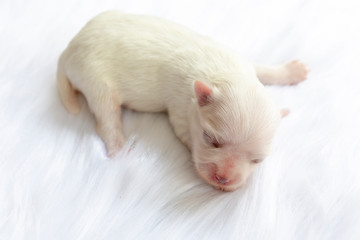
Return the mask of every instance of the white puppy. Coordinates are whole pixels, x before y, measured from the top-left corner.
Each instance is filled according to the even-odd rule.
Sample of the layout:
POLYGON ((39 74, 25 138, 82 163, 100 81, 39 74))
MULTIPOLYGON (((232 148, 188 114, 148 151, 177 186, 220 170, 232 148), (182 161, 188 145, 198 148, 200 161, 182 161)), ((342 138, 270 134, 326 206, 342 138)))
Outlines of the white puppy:
POLYGON ((215 42, 174 23, 154 17, 124 14, 116 11, 103 13, 91 20, 75 37, 60 57, 57 74, 59 91, 63 103, 69 112, 76 114, 81 110, 77 97, 77 90, 84 95, 97 121, 97 132, 104 142, 109 156, 116 154, 123 147, 124 140, 120 118, 121 114, 121 106, 140 111, 154 112, 167 111, 171 123, 178 138, 192 151, 194 164, 199 174, 205 181, 219 189, 231 191, 243 185, 257 164, 269 154, 270 145, 280 120, 281 113, 265 90, 262 84, 294 84, 306 78, 307 70, 305 65, 297 61, 274 67, 262 66, 255 66, 239 58, 236 54, 215 42))

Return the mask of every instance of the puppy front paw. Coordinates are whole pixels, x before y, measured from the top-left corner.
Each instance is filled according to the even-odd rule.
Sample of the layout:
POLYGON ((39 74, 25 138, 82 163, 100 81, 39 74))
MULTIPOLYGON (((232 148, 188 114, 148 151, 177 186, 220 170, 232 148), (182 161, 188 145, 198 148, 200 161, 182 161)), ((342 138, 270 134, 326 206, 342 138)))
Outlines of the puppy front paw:
POLYGON ((306 80, 309 70, 306 64, 301 62, 298 60, 294 60, 289 62, 284 65, 286 75, 284 79, 286 79, 286 84, 293 85, 297 84, 305 80, 306 80))

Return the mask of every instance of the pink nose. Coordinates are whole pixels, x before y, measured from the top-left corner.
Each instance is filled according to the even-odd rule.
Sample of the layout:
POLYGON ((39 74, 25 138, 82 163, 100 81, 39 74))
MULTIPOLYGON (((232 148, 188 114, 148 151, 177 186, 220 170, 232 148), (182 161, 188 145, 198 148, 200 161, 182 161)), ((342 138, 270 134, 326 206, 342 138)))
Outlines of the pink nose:
POLYGON ((230 181, 226 178, 222 177, 218 175, 215 175, 216 181, 221 184, 224 185, 230 181))

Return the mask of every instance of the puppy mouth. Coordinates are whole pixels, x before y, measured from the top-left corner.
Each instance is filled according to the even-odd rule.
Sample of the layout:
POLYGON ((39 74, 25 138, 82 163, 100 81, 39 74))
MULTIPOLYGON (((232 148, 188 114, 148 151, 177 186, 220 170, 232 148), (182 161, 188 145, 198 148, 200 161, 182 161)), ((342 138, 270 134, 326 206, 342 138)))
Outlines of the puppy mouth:
POLYGON ((198 173, 199 176, 206 182, 214 187, 215 189, 223 191, 233 191, 241 187, 243 185, 240 183, 235 179, 228 179, 217 175, 218 167, 213 163, 202 163, 200 164, 196 164, 196 169, 198 173))

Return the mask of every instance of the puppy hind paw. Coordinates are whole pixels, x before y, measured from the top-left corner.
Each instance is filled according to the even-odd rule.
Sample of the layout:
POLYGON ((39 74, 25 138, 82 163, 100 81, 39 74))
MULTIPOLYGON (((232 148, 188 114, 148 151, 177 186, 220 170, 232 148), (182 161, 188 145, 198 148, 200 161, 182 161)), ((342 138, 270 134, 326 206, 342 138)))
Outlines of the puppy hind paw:
POLYGON ((119 140, 116 140, 110 143, 105 143, 107 152, 107 156, 110 158, 116 157, 115 156, 122 148, 124 144, 124 142, 125 141, 117 139, 119 140))

